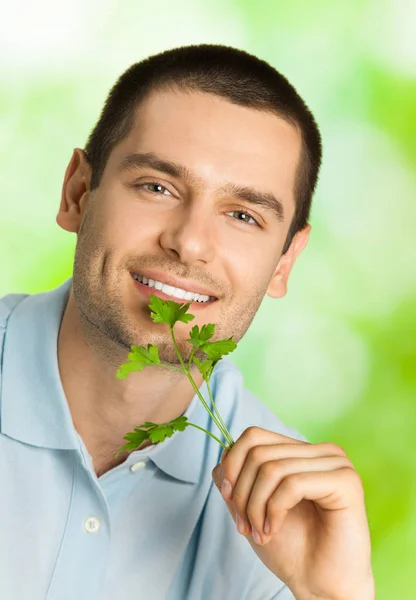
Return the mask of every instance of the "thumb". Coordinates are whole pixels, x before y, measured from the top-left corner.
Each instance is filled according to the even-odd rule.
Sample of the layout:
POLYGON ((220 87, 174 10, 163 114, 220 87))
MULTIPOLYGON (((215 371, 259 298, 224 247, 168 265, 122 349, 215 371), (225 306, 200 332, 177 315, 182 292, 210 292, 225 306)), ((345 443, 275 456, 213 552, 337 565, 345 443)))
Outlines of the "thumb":
POLYGON ((230 451, 226 448, 227 449, 224 449, 221 456, 221 460, 220 462, 222 463, 226 457, 228 452, 230 451))
POLYGON ((212 474, 213 479, 215 484, 220 491, 221 489, 223 477, 223 473, 222 464, 228 452, 228 449, 224 449, 221 456, 220 463, 213 469, 212 474))

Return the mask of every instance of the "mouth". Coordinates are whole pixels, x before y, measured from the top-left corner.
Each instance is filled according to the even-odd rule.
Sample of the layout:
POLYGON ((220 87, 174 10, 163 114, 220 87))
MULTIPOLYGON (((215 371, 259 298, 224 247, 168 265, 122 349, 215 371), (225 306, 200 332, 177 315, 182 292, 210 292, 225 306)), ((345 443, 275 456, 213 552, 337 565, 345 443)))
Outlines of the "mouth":
POLYGON ((162 289, 158 289, 143 282, 141 276, 130 272, 131 277, 136 288, 143 296, 150 300, 150 295, 154 294, 156 296, 166 301, 170 300, 182 304, 190 304, 189 311, 200 310, 208 307, 215 303, 218 299, 214 297, 209 297, 207 301, 205 296, 201 296, 197 299, 194 295, 189 299, 171 295, 172 287, 163 285, 162 289))

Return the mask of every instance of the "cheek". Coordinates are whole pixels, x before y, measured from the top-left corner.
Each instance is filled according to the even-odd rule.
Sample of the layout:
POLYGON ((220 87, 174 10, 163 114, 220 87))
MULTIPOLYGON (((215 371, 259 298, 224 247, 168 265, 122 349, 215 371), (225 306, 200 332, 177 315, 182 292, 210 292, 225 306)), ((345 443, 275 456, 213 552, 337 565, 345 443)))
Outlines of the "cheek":
POLYGON ((154 237, 157 232, 163 230, 164 224, 163 214, 156 216, 138 205, 133 203, 120 202, 118 209, 112 208, 103 214, 103 227, 107 233, 106 236, 119 241, 125 245, 126 240, 132 240, 137 245, 137 239, 154 237))
POLYGON ((267 289, 269 282, 265 277, 264 272, 264 267, 259 256, 248 253, 244 258, 239 254, 239 259, 227 263, 226 272, 226 276, 232 296, 230 299, 233 303, 238 302, 239 307, 256 305, 257 307, 261 302, 267 289))

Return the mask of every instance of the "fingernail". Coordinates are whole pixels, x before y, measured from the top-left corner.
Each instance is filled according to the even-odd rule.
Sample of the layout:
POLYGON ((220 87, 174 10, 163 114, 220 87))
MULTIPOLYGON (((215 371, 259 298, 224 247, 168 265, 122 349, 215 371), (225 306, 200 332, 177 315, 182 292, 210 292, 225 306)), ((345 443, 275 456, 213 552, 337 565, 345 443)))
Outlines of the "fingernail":
POLYGON ((264 529, 265 534, 269 534, 270 530, 270 525, 269 518, 266 518, 265 522, 264 529))
POLYGON ((257 544, 260 544, 261 542, 261 537, 258 531, 254 528, 252 528, 252 534, 254 539, 257 544))
POLYGON ((226 500, 230 500, 231 498, 232 492, 232 488, 231 484, 227 479, 223 479, 221 490, 222 497, 226 500))

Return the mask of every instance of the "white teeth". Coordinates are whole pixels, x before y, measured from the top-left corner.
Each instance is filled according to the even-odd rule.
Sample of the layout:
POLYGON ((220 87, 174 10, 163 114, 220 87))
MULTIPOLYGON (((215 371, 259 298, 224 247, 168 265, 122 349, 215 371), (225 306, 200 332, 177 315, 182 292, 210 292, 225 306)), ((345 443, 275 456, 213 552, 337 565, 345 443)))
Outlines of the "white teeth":
POLYGON ((175 288, 171 288, 173 289, 172 294, 175 297, 183 299, 182 298, 182 293, 179 289, 175 288))
POLYGON ((206 302, 210 300, 210 296, 206 295, 202 295, 194 293, 170 286, 143 276, 137 275, 135 273, 134 278, 137 280, 149 286, 161 291, 170 296, 180 299, 202 302, 206 302))
POLYGON ((174 292, 175 288, 169 285, 165 284, 163 284, 161 291, 162 291, 168 295, 174 296, 174 292))

